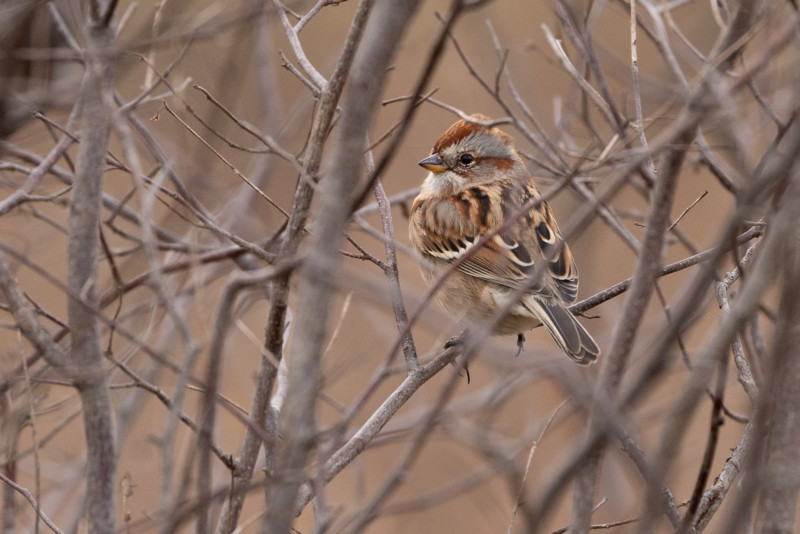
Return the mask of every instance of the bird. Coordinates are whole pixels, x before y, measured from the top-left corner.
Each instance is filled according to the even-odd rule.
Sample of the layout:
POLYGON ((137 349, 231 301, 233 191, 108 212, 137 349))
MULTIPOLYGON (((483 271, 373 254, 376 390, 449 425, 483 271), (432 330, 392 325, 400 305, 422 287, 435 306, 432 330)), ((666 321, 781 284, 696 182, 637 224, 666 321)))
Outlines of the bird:
MULTIPOLYGON (((575 362, 585 365, 595 362, 602 351, 592 337, 566 307, 577 299, 578 271, 573 255, 562 237, 550 206, 542 198, 536 183, 516 150, 513 137, 495 126, 484 126, 490 121, 485 115, 475 114, 452 124, 435 142, 430 155, 417 163, 428 171, 409 213, 409 233, 412 246, 422 259, 420 266, 423 279, 430 285, 446 271, 451 271, 441 284, 435 298, 450 313, 474 321, 487 320, 500 309, 508 309, 493 328, 496 335, 517 335, 518 356, 525 340, 523 333, 542 324, 561 350, 575 362)), ((456 335, 445 346, 456 344, 460 338, 456 335)))

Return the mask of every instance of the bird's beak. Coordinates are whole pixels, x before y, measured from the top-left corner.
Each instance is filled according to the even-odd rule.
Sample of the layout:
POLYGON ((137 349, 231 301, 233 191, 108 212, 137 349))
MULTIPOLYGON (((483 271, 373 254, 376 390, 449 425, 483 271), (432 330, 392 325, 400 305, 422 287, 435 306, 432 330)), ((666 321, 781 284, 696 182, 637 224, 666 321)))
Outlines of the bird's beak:
POLYGON ((432 172, 440 172, 446 169, 446 167, 441 157, 437 154, 432 154, 419 162, 418 164, 424 168, 432 172))

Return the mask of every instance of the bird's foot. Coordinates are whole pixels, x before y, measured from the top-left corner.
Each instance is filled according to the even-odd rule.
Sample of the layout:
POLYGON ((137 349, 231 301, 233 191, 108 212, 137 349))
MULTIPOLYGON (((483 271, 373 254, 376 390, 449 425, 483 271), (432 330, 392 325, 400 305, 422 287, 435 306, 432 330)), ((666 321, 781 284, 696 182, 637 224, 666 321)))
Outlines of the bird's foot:
POLYGON ((460 333, 452 337, 445 342, 443 347, 446 350, 459 345, 463 345, 465 339, 467 334, 467 330, 464 330, 460 333))
POLYGON ((518 349, 516 355, 515 353, 515 357, 518 357, 521 353, 524 348, 524 344, 526 340, 524 334, 522 333, 518 333, 517 338, 517 347, 518 349))
POLYGON ((461 372, 462 368, 464 372, 467 380, 467 384, 470 384, 471 380, 470 374, 468 366, 468 363, 466 359, 463 358, 459 361, 453 360, 452 365, 458 369, 459 376, 463 376, 461 372))
POLYGON ((443 347, 445 350, 458 346, 462 344, 462 340, 460 335, 456 335, 447 340, 444 344, 443 347))
MULTIPOLYGON (((467 334, 466 330, 462 331, 462 332, 446 341, 444 345, 444 349, 447 350, 454 347, 462 346, 467 334)), ((459 376, 463 376, 460 369, 463 369, 467 379, 467 383, 470 383, 471 379, 466 358, 461 358, 460 362, 457 357, 450 363, 458 370, 459 376)))

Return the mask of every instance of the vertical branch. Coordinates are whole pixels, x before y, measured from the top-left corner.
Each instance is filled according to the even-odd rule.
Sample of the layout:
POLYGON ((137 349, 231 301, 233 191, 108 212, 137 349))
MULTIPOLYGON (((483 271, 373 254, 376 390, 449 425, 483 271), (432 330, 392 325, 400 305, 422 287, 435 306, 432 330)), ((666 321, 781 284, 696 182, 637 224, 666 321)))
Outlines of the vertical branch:
MULTIPOLYGON (((201 420, 198 435, 198 500, 202 503, 211 502, 213 475, 212 450, 221 367, 223 362, 223 354, 229 326, 233 319, 233 308, 239 294, 246 289, 263 286, 273 275, 271 269, 258 272, 240 274, 228 283, 224 290, 215 321, 211 345, 209 349, 209 359, 205 381, 206 389, 203 399, 201 420)), ((209 508, 205 507, 199 511, 197 531, 204 533, 210 530, 209 508)), ((224 532, 232 531, 227 522, 220 521, 216 527, 224 532)), ((258 418, 258 422, 264 421, 266 414, 266 409, 264 415, 258 418)), ((262 423, 258 428, 264 428, 262 423)))
MULTIPOLYGON (((390 287, 396 323, 402 339, 402 348, 406 361, 408 372, 416 372, 419 368, 419 363, 411 331, 407 327, 408 319, 402 296, 400 285, 393 225, 391 215, 391 208, 380 180, 376 180, 373 187, 378 206, 384 232, 386 256, 386 273, 390 287)), ((375 168, 368 168, 368 173, 372 174, 375 168)), ((373 162, 370 157, 369 163, 373 162)))
POLYGON ((167 174, 163 169, 157 174, 149 190, 145 189, 145 176, 139 155, 134 143, 131 130, 126 120, 119 120, 114 126, 128 164, 134 177, 141 204, 142 245, 148 262, 150 273, 150 283, 158 299, 174 321, 184 343, 185 352, 177 382, 174 387, 175 391, 167 419, 163 436, 160 440, 163 462, 161 487, 163 528, 169 528, 170 522, 168 518, 176 501, 172 488, 175 436, 178 429, 178 416, 182 408, 187 384, 201 351, 193 338, 186 313, 178 306, 178 297, 161 274, 162 267, 160 263, 157 248, 157 239, 153 223, 153 207, 158 192, 167 174))
MULTIPOLYGON (((672 408, 662 431, 659 446, 654 456, 655 460, 645 497, 645 504, 640 521, 639 533, 649 532, 653 525, 658 505, 655 500, 654 487, 663 482, 668 470, 676 455, 681 441, 686 435, 686 430, 699 397, 704 394, 709 380, 720 359, 728 356, 730 345, 739 331, 757 312, 766 291, 774 282, 778 267, 773 259, 782 257, 781 252, 789 240, 796 240, 795 222, 798 216, 796 206, 799 201, 793 194, 785 197, 785 205, 776 213, 759 254, 762 258, 749 273, 737 299, 698 358, 690 377, 672 408)), ((754 491, 761 474, 755 469, 740 495, 748 495, 748 491, 754 491)), ((766 428, 765 408, 760 401, 754 417, 756 425, 766 428)), ((748 499, 735 508, 732 517, 749 509, 752 498, 751 493, 748 499)), ((787 152, 795 155, 800 137, 795 136, 787 152)), ((760 439, 764 431, 756 428, 756 440, 760 439)), ((779 173, 770 177, 774 180, 782 179, 779 173)), ((734 530, 740 527, 741 523, 736 523, 734 530)))
POLYGON ((267 512, 261 531, 271 534, 282 534, 288 531, 293 519, 296 496, 303 479, 303 471, 316 438, 316 400, 320 378, 320 359, 326 332, 325 326, 335 289, 335 274, 338 261, 338 249, 344 226, 349 216, 353 193, 362 170, 363 144, 385 80, 385 75, 410 18, 417 7, 417 2, 381 2, 365 28, 364 43, 359 48, 350 76, 350 87, 344 103, 340 132, 333 150, 331 172, 322 185, 319 220, 324 221, 309 246, 311 253, 301 272, 305 280, 300 286, 289 373, 287 394, 280 420, 280 428, 285 439, 281 444, 276 461, 277 480, 267 492, 267 512))
MULTIPOLYGON (((233 531, 238 522, 246 495, 245 491, 250 483, 261 446, 264 432, 269 436, 277 438, 277 430, 274 424, 269 424, 274 417, 270 403, 270 398, 278 367, 272 354, 265 350, 262 355, 248 412, 247 424, 241 446, 235 459, 231 475, 231 486, 229 496, 225 501, 216 526, 216 534, 225 534, 233 531)), ((288 308, 285 308, 284 332, 280 339, 280 347, 285 346, 291 320, 288 308)), ((281 358, 280 365, 285 365, 285 361, 281 358)), ((273 449, 272 444, 268 444, 268 449, 273 449)), ((266 468, 270 469, 269 461, 266 468)))
MULTIPOLYGON (((797 459, 800 454, 800 400, 800 313, 800 248, 796 234, 789 233, 782 252, 779 266, 782 279, 781 301, 775 332, 770 364, 772 386, 764 389, 762 394, 771 398, 767 401, 771 406, 763 416, 768 418, 768 434, 765 446, 764 469, 752 475, 759 478, 759 498, 755 532, 794 532, 797 501, 800 489, 797 459)), ((800 215, 798 207, 800 200, 800 170, 796 164, 795 169, 794 184, 790 187, 795 193, 784 196, 785 208, 793 213, 789 220, 796 221, 800 215)))
MULTIPOLYGON (((676 148, 666 154, 660 166, 660 173, 651 196, 652 201, 644 239, 638 258, 628 297, 613 337, 611 347, 601 369, 596 394, 602 398, 613 398, 613 392, 617 390, 648 302, 654 290, 656 281, 661 269, 667 230, 671 222, 670 212, 683 160, 693 138, 699 117, 689 118, 681 133, 675 139, 676 148)), ((576 482, 573 498, 571 529, 575 532, 588 532, 593 508, 594 491, 602 453, 603 447, 596 447, 576 482)), ((601 424, 599 415, 594 409, 590 416, 592 428, 601 424)), ((594 403, 599 410, 602 403, 594 403)))
MULTIPOLYGON (((642 248, 639 254, 630 292, 624 308, 622 317, 614 334, 611 348, 601 371, 597 394, 604 397, 613 395, 621 380, 645 308, 653 291, 663 255, 663 248, 670 224, 669 213, 682 161, 695 136, 698 125, 708 111, 705 100, 710 81, 709 77, 730 67, 739 49, 730 50, 746 31, 755 14, 755 0, 741 4, 736 16, 711 57, 720 56, 720 60, 697 85, 689 96, 683 113, 684 123, 675 140, 675 148, 665 153, 659 172, 659 176, 651 195, 651 207, 642 248)), ((594 491, 603 447, 597 447, 589 459, 585 468, 577 478, 573 498, 571 530, 577 533, 588 532, 593 507, 594 491)), ((656 502, 655 493, 661 488, 661 480, 650 480, 648 486, 650 497, 647 503, 656 502)), ((597 414, 593 413, 589 419, 596 421, 597 414)), ((650 518, 642 517, 644 525, 650 518)))
MULTIPOLYGON (((265 331, 265 347, 267 354, 262 357, 249 414, 249 421, 232 476, 231 497, 226 500, 217 525, 217 533, 229 532, 237 523, 244 503, 244 492, 251 478, 261 444, 261 437, 254 429, 268 427, 267 432, 277 438, 277 428, 269 401, 278 371, 277 362, 281 363, 285 346, 284 339, 287 332, 287 322, 289 291, 291 272, 287 271, 272 284, 270 295, 271 304, 265 331)), ((322 84, 317 115, 314 120, 303 160, 304 169, 299 178, 290 215, 283 233, 282 258, 292 257, 296 253, 308 217, 324 147, 342 91, 354 57, 357 46, 362 37, 367 18, 372 8, 373 0, 362 0, 357 9, 336 66, 330 80, 322 84)), ((269 459, 276 454, 272 444, 268 444, 266 453, 269 459)), ((286 28, 292 39, 296 38, 294 30, 286 28)))
MULTIPOLYGON (((324 144, 329 132, 340 96, 352 63, 356 48, 361 39, 367 18, 371 10, 374 0, 362 0, 353 19, 344 47, 330 80, 325 86, 320 95, 318 109, 303 159, 304 168, 299 178, 290 215, 283 233, 284 242, 281 251, 281 257, 288 258, 296 253, 308 216, 321 162, 324 144)), ((272 287, 271 306, 266 329, 266 349, 277 359, 282 358, 283 346, 284 320, 288 303, 289 281, 291 273, 287 273, 276 280, 272 287)), ((273 368, 267 377, 271 390, 277 370, 273 368)))
POLYGON ((114 532, 116 522, 116 450, 113 431, 112 409, 100 340, 99 326, 95 311, 98 307, 98 259, 102 185, 102 179, 111 125, 111 95, 113 76, 113 60, 108 54, 113 45, 113 33, 110 27, 102 22, 107 18, 107 11, 102 11, 93 3, 95 16, 89 23, 86 56, 86 71, 82 86, 84 102, 81 143, 78 151, 75 179, 69 210, 68 285, 71 290, 68 300, 68 318, 71 335, 70 364, 76 372, 76 383, 82 402, 87 450, 87 508, 90 533, 114 532))
POLYGON ((727 376, 728 362, 727 358, 723 358, 718 362, 717 381, 712 400, 712 411, 709 426, 709 433, 701 464, 689 504, 677 532, 684 534, 690 531, 692 523, 704 493, 704 489, 708 479, 719 439, 720 428, 724 422, 723 413, 723 401, 727 376))
MULTIPOLYGON (((421 98, 427 85, 434 73, 443 54, 444 48, 448 38, 452 38, 450 32, 455 23, 467 6, 463 0, 453 0, 447 17, 444 21, 439 17, 442 24, 440 31, 431 49, 422 72, 415 85, 412 95, 414 95, 407 104, 399 124, 391 141, 391 147, 396 147, 404 139, 418 106, 417 98, 421 98)), ((359 194, 353 198, 353 211, 357 208, 366 198, 372 188, 372 183, 386 168, 397 151, 390 147, 384 153, 376 165, 367 184, 359 194)), ((484 0, 478 0, 469 6, 476 7, 484 0)))
MULTIPOLYGON (((645 150, 649 152, 647 138, 645 134, 642 105, 641 97, 639 73, 637 22, 636 8, 637 6, 636 0, 631 0, 630 7, 630 37, 631 59, 631 79, 636 117, 632 124, 632 128, 638 135, 640 144, 645 150)), ((655 175, 656 171, 652 158, 647 157, 647 169, 650 174, 655 175)))

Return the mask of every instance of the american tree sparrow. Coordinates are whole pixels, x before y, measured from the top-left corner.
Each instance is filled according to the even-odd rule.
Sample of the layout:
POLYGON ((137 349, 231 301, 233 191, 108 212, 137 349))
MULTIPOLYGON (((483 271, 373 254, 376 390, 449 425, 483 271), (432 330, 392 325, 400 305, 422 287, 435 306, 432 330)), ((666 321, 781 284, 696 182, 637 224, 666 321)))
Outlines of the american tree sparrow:
MULTIPOLYGON (((508 310, 493 330, 496 335, 517 334, 520 347, 524 339, 522 333, 542 324, 564 352, 578 364, 589 364, 597 359, 600 349, 585 329, 565 307, 576 300, 578 285, 578 270, 567 244, 563 241, 549 205, 543 201, 534 181, 514 147, 513 138, 500 130, 460 120, 448 129, 434 144, 431 155, 418 163, 429 172, 411 208, 410 221, 410 238, 415 249, 427 262, 422 267, 423 277, 429 285, 436 276, 455 262, 459 262, 457 268, 443 283, 436 296, 440 303, 451 313, 465 316, 472 320, 485 320, 502 308, 508 310)), ((489 119, 481 115, 472 115, 472 119, 484 122, 489 119)))

